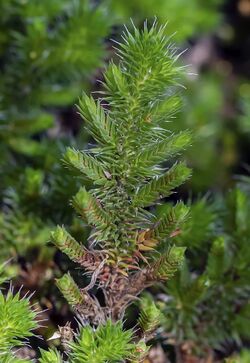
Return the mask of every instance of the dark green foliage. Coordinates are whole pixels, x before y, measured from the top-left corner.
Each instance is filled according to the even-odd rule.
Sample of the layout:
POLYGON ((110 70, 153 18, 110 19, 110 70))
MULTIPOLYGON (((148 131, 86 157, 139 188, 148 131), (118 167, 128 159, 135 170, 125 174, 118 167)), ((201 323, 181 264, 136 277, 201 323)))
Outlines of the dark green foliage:
MULTIPOLYGON (((13 150, 29 157, 44 158, 49 147, 53 158, 52 143, 46 140, 40 144, 36 138, 55 125, 55 119, 61 116, 54 110, 48 110, 52 106, 62 106, 71 105, 77 98, 83 85, 96 68, 101 65, 105 54, 103 40, 108 33, 110 25, 103 6, 94 6, 91 1, 43 1, 45 2, 32 1, 17 2, 12 0, 6 5, 2 4, 0 27, 5 36, 1 38, 0 56, 2 77, 0 82, 1 98, 0 102, 1 114, 1 126, 0 137, 5 158, 2 160, 4 172, 19 173, 16 164, 25 161, 19 156, 13 154, 13 150), (10 167, 9 162, 13 166, 11 171, 10 167)), ((46 165, 39 167, 46 169, 46 165)))
POLYGON ((87 88, 92 75, 98 67, 102 65, 106 52, 104 40, 111 26, 104 6, 94 5, 92 1, 68 0, 42 1, 21 1, 9 0, 0 4, 1 15, 0 24, 1 33, 0 42, 1 79, 0 84, 1 97, 0 102, 1 115, 0 120, 0 147, 1 155, 0 170, 1 174, 0 189, 1 206, 0 223, 2 236, 0 245, 3 250, 0 260, 4 261, 18 254, 24 255, 26 251, 36 247, 41 248, 49 237, 49 231, 57 221, 57 217, 67 223, 72 221, 72 215, 61 209, 62 200, 67 200, 77 189, 77 182, 72 178, 62 177, 65 173, 58 165, 58 160, 64 140, 60 140, 65 132, 62 128, 63 117, 62 112, 76 100, 83 87, 87 88))
POLYGON ((46 1, 41 2, 37 1, 29 1, 21 2, 9 1, 7 12, 3 10, 4 15, 1 19, 1 27, 6 32, 6 36, 2 43, 2 58, 4 62, 4 72, 5 76, 1 81, 1 92, 5 97, 2 101, 9 104, 16 97, 14 104, 18 102, 22 109, 27 103, 23 100, 27 99, 31 102, 40 105, 65 103, 68 96, 69 101, 80 93, 74 88, 81 87, 81 81, 100 64, 104 51, 102 39, 107 35, 109 25, 103 7, 96 7, 89 1, 46 1))
MULTIPOLYGON (((22 174, 16 177, 13 182, 13 188, 9 187, 4 194, 4 206, 0 214, 1 240, 0 239, 1 252, 0 261, 3 262, 18 255, 23 256, 31 250, 37 248, 41 250, 41 254, 46 253, 46 242, 49 240, 50 230, 55 224, 62 220, 67 223, 72 220, 72 215, 60 207, 63 201, 68 202, 68 198, 77 191, 78 181, 72 178, 65 177, 59 183, 59 177, 64 175, 61 167, 56 168, 52 165, 48 167, 48 171, 57 173, 57 175, 48 177, 48 172, 41 169, 27 167, 22 174)), ((51 256, 53 251, 47 251, 51 256)))
MULTIPOLYGON (((196 216, 196 224, 203 226, 203 232, 197 228, 197 237, 195 228, 191 229, 195 243, 190 245, 189 254, 185 265, 177 276, 169 282, 166 291, 170 303, 164 305, 163 301, 159 304, 165 313, 164 326, 179 346, 188 341, 193 341, 193 352, 202 355, 206 354, 207 350, 213 348, 220 349, 225 342, 235 341, 238 345, 245 339, 249 339, 249 299, 250 257, 248 245, 250 234, 248 222, 250 215, 249 192, 246 183, 238 186, 227 194, 224 200, 218 197, 213 207, 208 204, 206 208, 203 200, 191 206, 190 214, 203 204, 203 210, 210 210, 212 214, 204 213, 196 216), (211 226, 214 230, 213 236, 211 226)), ((190 231, 190 223, 186 222, 183 228, 183 242, 181 233, 178 237, 178 243, 185 243, 186 237, 186 232, 190 231)))
POLYGON ((208 276, 209 279, 214 282, 221 279, 221 276, 226 273, 229 268, 230 268, 231 260, 230 245, 226 241, 225 237, 221 236, 214 240, 212 244, 210 252, 208 257, 207 264, 206 272, 208 276))

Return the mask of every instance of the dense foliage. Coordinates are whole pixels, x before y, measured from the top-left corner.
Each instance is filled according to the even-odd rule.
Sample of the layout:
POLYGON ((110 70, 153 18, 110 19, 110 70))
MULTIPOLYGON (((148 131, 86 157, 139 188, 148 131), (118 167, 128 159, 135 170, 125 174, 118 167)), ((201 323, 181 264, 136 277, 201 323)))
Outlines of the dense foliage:
POLYGON ((183 0, 158 1, 80 0, 46 1, 8 0, 0 2, 0 64, 1 76, 0 149, 1 153, 0 170, 0 284, 0 360, 7 363, 34 362, 107 362, 180 363, 249 362, 249 331, 249 227, 249 122, 249 8, 246 0, 201 2, 192 0, 187 7, 183 0), (164 26, 156 26, 155 14, 160 21, 164 26), (123 34, 121 23, 128 23, 123 34), (235 173, 244 175, 235 179, 235 173))

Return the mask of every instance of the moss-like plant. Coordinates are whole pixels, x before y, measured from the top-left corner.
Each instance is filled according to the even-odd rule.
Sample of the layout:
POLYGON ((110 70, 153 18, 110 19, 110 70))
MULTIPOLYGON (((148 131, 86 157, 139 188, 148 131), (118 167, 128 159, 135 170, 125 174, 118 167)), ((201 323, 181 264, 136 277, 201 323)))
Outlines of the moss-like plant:
MULTIPOLYGON (((120 58, 119 66, 111 62, 104 74, 103 90, 100 98, 96 102, 91 96, 83 95, 78 106, 79 112, 83 118, 88 131, 98 144, 84 151, 69 148, 64 157, 65 164, 93 182, 94 188, 88 190, 83 185, 72 200, 72 205, 83 220, 91 229, 87 245, 79 242, 62 227, 58 227, 52 234, 52 242, 72 260, 80 265, 90 277, 89 285, 80 289, 68 273, 56 281, 57 285, 80 319, 99 329, 113 323, 111 331, 123 317, 127 306, 134 301, 141 291, 157 282, 170 279, 178 269, 183 259, 185 248, 175 246, 172 241, 179 231, 188 214, 188 208, 180 201, 158 220, 152 212, 155 203, 172 194, 174 189, 186 181, 190 176, 190 169, 182 162, 175 162, 171 165, 170 161, 176 158, 183 149, 191 144, 190 132, 185 131, 175 135, 166 131, 165 124, 170 120, 173 110, 178 103, 179 79, 183 70, 176 63, 177 58, 176 51, 165 36, 165 29, 154 24, 149 30, 145 23, 144 31, 140 31, 135 28, 132 34, 127 29, 123 36, 124 43, 118 44, 117 54, 120 58), (103 291, 105 302, 104 307, 91 292, 95 286, 103 291)), ((150 335, 158 320, 156 311, 147 307, 140 318, 141 330, 134 335, 132 341, 141 344, 150 335)), ((113 361, 103 357, 100 362, 113 361)), ((145 349, 137 348, 144 353, 145 349)))

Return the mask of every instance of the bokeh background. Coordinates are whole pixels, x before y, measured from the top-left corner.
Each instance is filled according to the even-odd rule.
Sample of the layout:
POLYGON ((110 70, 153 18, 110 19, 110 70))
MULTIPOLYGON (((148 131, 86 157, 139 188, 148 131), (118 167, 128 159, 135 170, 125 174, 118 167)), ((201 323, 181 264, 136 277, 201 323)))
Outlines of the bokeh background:
MULTIPOLYGON (((171 132, 189 128, 194 135, 193 146, 186 151, 185 158, 193 169, 193 176, 177 196, 194 204, 193 212, 195 221, 202 215, 206 217, 205 224, 189 225, 183 238, 186 245, 202 248, 200 243, 205 239, 210 240, 216 236, 215 232, 203 236, 201 232, 210 231, 216 219, 211 210, 212 206, 205 207, 205 200, 219 200, 240 181, 246 184, 250 169, 250 0, 243 0, 76 0, 0 0, 0 208, 0 263, 8 262, 3 271, 11 278, 16 289, 23 285, 23 291, 36 291, 34 299, 39 302, 41 310, 46 308, 47 329, 41 329, 40 334, 46 338, 52 334, 58 324, 63 325, 72 315, 53 283, 54 278, 73 267, 70 262, 49 244, 49 234, 56 224, 65 224, 72 234, 84 240, 81 222, 76 217, 69 204, 70 199, 82 182, 63 168, 60 160, 65 147, 69 145, 84 149, 91 140, 84 130, 84 125, 78 114, 75 106, 82 92, 94 92, 101 89, 102 72, 111 57, 116 61, 113 39, 120 41, 124 24, 131 28, 130 18, 139 28, 147 18, 149 23, 156 17, 160 23, 167 23, 166 34, 178 49, 180 63, 188 66, 182 80, 183 90, 181 100, 181 111, 173 113, 173 118, 169 125, 171 132)), ((47 343, 39 342, 34 338, 30 345, 45 347, 47 343)), ((225 348, 224 356, 234 350, 235 342, 225 348)))

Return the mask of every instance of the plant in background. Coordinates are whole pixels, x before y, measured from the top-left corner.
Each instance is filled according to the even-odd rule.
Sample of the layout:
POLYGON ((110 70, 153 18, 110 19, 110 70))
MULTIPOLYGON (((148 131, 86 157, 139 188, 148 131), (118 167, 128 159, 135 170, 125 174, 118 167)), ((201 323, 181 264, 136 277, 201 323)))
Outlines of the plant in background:
POLYGON ((121 0, 110 0, 110 7, 114 15, 118 20, 118 22, 124 22, 133 17, 139 24, 146 18, 150 19, 155 15, 162 22, 168 21, 168 30, 169 34, 175 33, 175 40, 179 42, 187 41, 187 39, 197 34, 203 33, 204 34, 211 29, 214 29, 220 20, 219 7, 223 2, 220 0, 212 0, 203 5, 199 0, 193 0, 189 2, 189 6, 187 8, 185 0, 172 1, 158 0, 157 1, 151 0, 136 0, 138 1, 129 0, 125 2, 121 0), (179 32, 175 32, 177 28, 179 32))
POLYGON ((52 126, 54 122, 54 116, 45 109, 51 106, 71 105, 79 95, 84 83, 102 63, 105 54, 103 40, 109 31, 109 23, 103 7, 94 6, 90 1, 52 1, 37 2, 24 1, 17 3, 12 0, 0 4, 2 16, 0 25, 5 35, 1 39, 0 47, 1 69, 3 76, 0 83, 1 95, 1 134, 4 138, 5 145, 22 154, 39 157, 44 154, 46 146, 40 144, 33 139, 29 142, 27 136, 37 135, 52 126))
POLYGON ((193 79, 184 79, 184 84, 187 89, 181 110, 176 116, 176 122, 170 124, 170 130, 173 132, 178 132, 184 128, 189 128, 193 131, 194 144, 192 148, 188 149, 184 156, 192 166, 193 174, 188 186, 194 193, 205 192, 213 185, 224 186, 230 178, 229 173, 229 169, 235 161, 235 155, 233 145, 228 145, 230 139, 230 134, 225 120, 222 115, 223 103, 223 94, 221 90, 222 77, 215 76, 212 72, 203 72, 199 70, 199 74, 193 79))
POLYGON ((249 193, 249 180, 243 178, 236 188, 228 193, 225 198, 217 197, 213 204, 198 201, 191 208, 190 212, 191 218, 183 228, 183 233, 178 236, 176 240, 177 245, 187 244, 186 235, 193 236, 188 245, 188 255, 182 269, 168 284, 165 289, 165 294, 160 295, 159 306, 163 313, 162 323, 166 332, 166 343, 175 345, 177 361, 188 361, 192 359, 198 362, 205 357, 212 362, 214 358, 214 349, 223 350, 228 345, 234 343, 236 347, 241 347, 245 339, 249 339, 249 328, 250 310, 249 299, 250 257, 248 245, 250 236, 250 232, 248 222, 250 214, 249 193), (193 216, 196 216, 195 222, 192 227, 193 216), (203 226, 196 230, 196 226, 203 226), (199 215, 195 212, 200 209, 199 215))
MULTIPOLYGON (((0 68, 2 75, 0 82, 0 142, 1 160, 0 165, 1 175, 0 188, 1 206, 0 219, 1 233, 0 244, 2 253, 0 258, 1 262, 17 255, 24 256, 26 252, 36 247, 40 248, 49 237, 49 231, 59 220, 67 224, 72 222, 71 214, 62 212, 58 202, 62 198, 66 201, 78 188, 73 178, 60 178, 60 184, 57 179, 64 173, 56 164, 66 137, 62 138, 63 113, 76 99, 83 88, 88 88, 92 76, 98 67, 102 65, 106 54, 104 39, 109 32, 110 26, 105 8, 94 4, 90 1, 71 1, 67 0, 43 1, 20 1, 8 0, 0 3, 1 18, 0 23, 1 34, 0 41, 0 68)), ((41 250, 41 256, 44 252, 48 256, 47 252, 41 250)))

